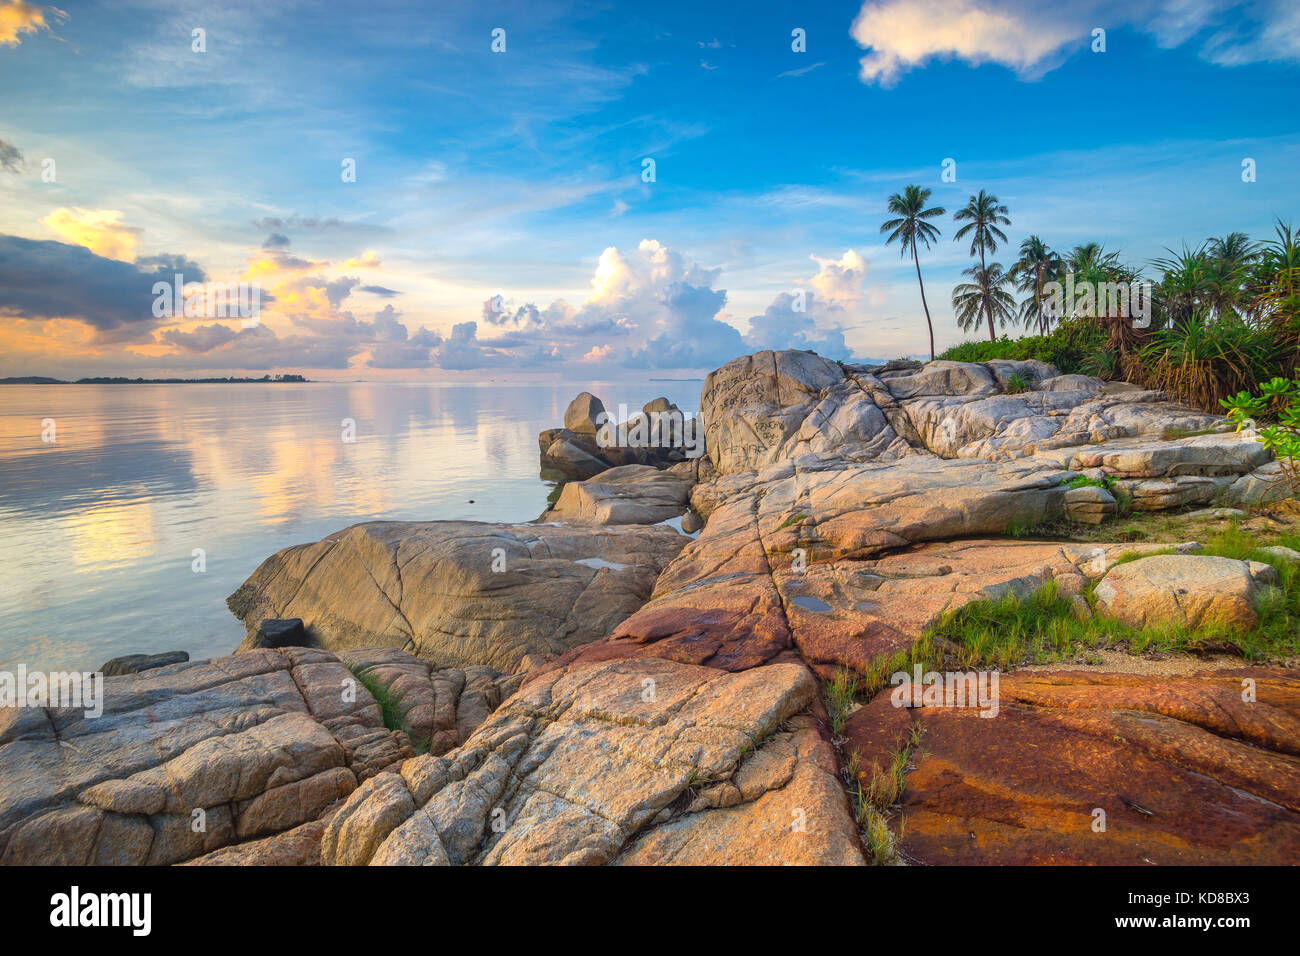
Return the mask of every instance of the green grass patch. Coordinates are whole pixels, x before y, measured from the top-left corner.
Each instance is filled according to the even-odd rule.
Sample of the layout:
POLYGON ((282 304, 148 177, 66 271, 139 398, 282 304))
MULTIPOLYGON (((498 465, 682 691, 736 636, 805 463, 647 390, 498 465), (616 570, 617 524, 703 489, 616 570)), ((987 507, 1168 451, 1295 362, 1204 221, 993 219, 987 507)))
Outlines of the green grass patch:
POLYGON ((797 513, 787 518, 776 530, 781 530, 785 528, 802 522, 808 518, 807 514, 797 513))
POLYGON ((832 733, 835 737, 840 734, 851 712, 859 687, 858 679, 852 672, 842 666, 836 672, 832 680, 825 685, 825 697, 827 709, 830 716, 832 733))
POLYGON ((865 787, 858 773, 857 756, 855 751, 848 767, 854 813, 871 860, 877 865, 886 865, 897 862, 896 839, 889 825, 888 815, 892 807, 897 804, 903 794, 908 763, 920 743, 922 728, 915 724, 910 732, 899 739, 888 765, 884 768, 873 762, 872 770, 865 787))
MULTIPOLYGON (((1274 566, 1280 581, 1258 604, 1259 624, 1249 630, 1215 623, 1194 629, 1179 625, 1138 629, 1095 613, 1094 584, 1086 589, 1081 603, 1059 593, 1053 581, 1023 600, 1009 594, 1000 600, 976 602, 954 610, 926 631, 913 654, 928 658, 941 657, 944 664, 967 669, 982 666, 1004 669, 1076 658, 1102 647, 1124 649, 1137 655, 1151 651, 1188 653, 1212 649, 1236 653, 1250 661, 1278 660, 1300 653, 1300 566, 1259 550, 1274 543, 1300 551, 1300 535, 1283 535, 1265 542, 1232 526, 1213 535, 1196 554, 1259 561, 1274 566)), ((1118 564, 1153 556, 1149 553, 1129 552, 1121 555, 1118 564)), ((1153 554, 1174 553, 1172 547, 1153 554)))
POLYGON ((1004 389, 1004 393, 1009 395, 1020 394, 1032 390, 1032 382, 1018 373, 1014 373, 1008 379, 1004 389))
POLYGON ((401 713, 394 695, 376 679, 358 669, 349 668, 360 684, 369 692, 381 709, 382 719, 385 728, 391 731, 401 731, 407 734, 416 753, 421 754, 428 752, 429 741, 415 741, 403 725, 401 713))
POLYGON ((1073 489, 1088 487, 1097 487, 1112 492, 1117 488, 1117 479, 1109 475, 1104 476, 1099 479, 1080 474, 1071 479, 1063 482, 1068 488, 1073 489))
POLYGON ((1167 428, 1162 434, 1162 440, 1175 440, 1184 438, 1223 433, 1223 428, 1209 427, 1195 430, 1176 428, 1167 428))

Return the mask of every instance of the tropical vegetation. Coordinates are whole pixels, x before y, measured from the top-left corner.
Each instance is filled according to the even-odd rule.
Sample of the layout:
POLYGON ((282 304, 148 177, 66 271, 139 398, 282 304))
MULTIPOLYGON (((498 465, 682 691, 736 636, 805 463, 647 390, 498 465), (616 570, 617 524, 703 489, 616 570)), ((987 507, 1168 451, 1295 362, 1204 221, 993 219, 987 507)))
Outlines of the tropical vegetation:
MULTIPOLYGON (((996 196, 981 189, 953 214, 956 241, 967 241, 972 263, 950 295, 954 315, 961 330, 986 330, 988 340, 963 342, 938 356, 949 360, 1036 359, 1052 363, 1064 373, 1082 373, 1134 382, 1208 411, 1221 411, 1230 398, 1258 396, 1267 383, 1292 377, 1300 367, 1300 238, 1289 223, 1277 219, 1273 236, 1259 241, 1237 231, 1178 248, 1139 266, 1124 261, 1121 252, 1087 241, 1060 253, 1042 236, 1030 235, 1020 243, 1016 260, 1006 267, 990 258, 1008 242, 1004 227, 1011 225, 1009 209, 996 196), (1018 327, 1030 334, 1011 339, 1005 330, 1018 327)), ((914 261, 934 357, 934 333, 920 268, 920 248, 930 249, 941 233, 934 220, 946 213, 943 207, 928 205, 932 191, 912 184, 888 198, 889 218, 880 229, 914 261)), ((1272 441, 1280 449, 1289 439, 1280 431, 1272 441)))

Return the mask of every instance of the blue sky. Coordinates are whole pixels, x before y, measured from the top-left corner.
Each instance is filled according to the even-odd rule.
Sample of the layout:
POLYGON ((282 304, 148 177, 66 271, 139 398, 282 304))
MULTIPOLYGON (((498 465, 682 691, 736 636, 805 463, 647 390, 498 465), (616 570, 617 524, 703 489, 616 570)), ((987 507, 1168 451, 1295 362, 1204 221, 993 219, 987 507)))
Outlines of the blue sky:
MULTIPOLYGON (((1013 0, 796 4, 581 4, 61 3, 0 2, 0 263, 0 375, 182 374, 308 370, 314 377, 438 379, 627 369, 707 369, 755 347, 813 347, 836 357, 920 354, 928 341, 912 266, 878 235, 888 195, 914 181, 951 211, 983 187, 1011 208, 1010 247, 1032 232, 1059 249, 1095 239, 1139 264, 1172 248, 1237 229, 1264 239, 1274 218, 1295 219, 1300 148, 1295 105, 1300 69, 1300 4, 1175 0, 1073 3, 1067 13, 1013 0), (150 312, 152 282, 181 268, 188 281, 256 281, 268 294, 259 326, 204 317, 161 319, 150 312), (943 159, 956 160, 957 182, 940 181, 943 159), (1243 158, 1256 160, 1256 182, 1241 181, 1243 158), (342 160, 356 160, 356 182, 341 180, 342 160), (1095 27, 1106 29, 1104 54, 1091 51, 1095 27), (806 52, 791 50, 796 27, 806 33, 806 52), (491 50, 495 28, 505 30, 505 52, 491 50), (655 160, 654 182, 642 181, 645 159, 655 160), (194 51, 193 30, 204 29, 205 51, 194 51), (801 289, 807 310, 790 308, 801 289)), ((941 242, 921 259, 940 347, 960 340, 948 296, 969 261, 946 216, 941 242)))

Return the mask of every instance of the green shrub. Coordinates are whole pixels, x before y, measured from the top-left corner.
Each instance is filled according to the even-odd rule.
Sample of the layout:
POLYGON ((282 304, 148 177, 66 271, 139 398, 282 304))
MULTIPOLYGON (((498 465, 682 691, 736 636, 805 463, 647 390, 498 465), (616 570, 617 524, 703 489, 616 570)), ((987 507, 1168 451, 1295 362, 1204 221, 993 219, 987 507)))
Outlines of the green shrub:
POLYGON ((1260 385, 1260 396, 1253 396, 1246 390, 1219 402, 1227 411, 1228 418, 1237 424, 1238 431, 1249 429, 1257 432, 1257 440, 1273 453, 1283 471, 1292 495, 1300 494, 1300 378, 1293 380, 1277 377, 1260 385), (1275 422, 1259 427, 1255 420, 1266 415, 1273 417, 1275 422))
POLYGON ((978 341, 966 342, 946 350, 939 358, 944 360, 967 362, 984 362, 997 359, 1021 361, 1035 360, 1054 364, 1062 374, 1096 374, 1099 370, 1090 365, 1105 349, 1106 333, 1094 319, 1071 319, 1063 322, 1047 336, 1031 336, 1015 339, 1004 336, 996 341, 978 341))
POLYGON ((1257 327, 1235 317, 1209 319, 1198 316, 1180 326, 1159 330, 1137 350, 1135 362, 1130 359, 1127 368, 1130 379, 1146 387, 1170 393, 1184 403, 1209 411, 1217 411, 1221 400, 1243 389, 1251 389, 1280 370, 1276 343, 1269 329, 1257 327))
POLYGON ((1019 394, 1031 390, 1032 386, 1031 382, 1021 375, 1017 373, 1009 376, 1005 389, 1005 394, 1019 394))

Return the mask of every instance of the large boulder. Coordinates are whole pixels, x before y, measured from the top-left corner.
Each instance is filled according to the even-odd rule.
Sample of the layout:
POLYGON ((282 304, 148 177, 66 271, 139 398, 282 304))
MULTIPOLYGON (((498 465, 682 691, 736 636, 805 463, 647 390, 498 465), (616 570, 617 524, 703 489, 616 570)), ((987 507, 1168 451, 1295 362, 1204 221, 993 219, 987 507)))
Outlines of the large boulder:
POLYGON ((1100 524, 1117 513, 1117 501, 1107 488, 1096 486, 1085 486, 1068 490, 1063 498, 1066 516, 1073 521, 1090 524, 1100 524))
POLYGON ((759 468, 794 457, 810 454, 836 460, 863 460, 900 457, 910 451, 866 389, 833 362, 807 351, 767 351, 736 359, 707 376, 700 396, 709 458, 721 474, 759 468))
POLYGON ((600 427, 604 423, 606 411, 600 399, 585 390, 572 400, 566 409, 564 417, 564 428, 576 434, 594 440, 600 427))
POLYGON ((703 452, 703 434, 699 421, 686 415, 664 397, 653 399, 622 423, 609 415, 598 397, 584 391, 566 408, 564 428, 543 429, 538 437, 543 469, 556 472, 565 480, 585 480, 609 468, 633 465, 664 467, 688 459, 699 458, 703 452))
POLYGON ((1177 626, 1194 628, 1215 625, 1249 628, 1258 623, 1256 608, 1264 589, 1278 582, 1277 572, 1271 565, 1222 557, 1176 554, 1152 556, 1118 565, 1096 586, 1095 593, 1103 612, 1135 627, 1177 626))
POLYGON ((606 459, 584 448, 579 444, 564 438, 557 438, 545 450, 542 456, 543 465, 558 471, 568 480, 582 480, 593 477, 608 469, 611 465, 606 459))
POLYGON ((227 601, 253 636, 266 618, 301 618, 317 645, 330 651, 372 645, 399 647, 442 666, 488 665, 507 672, 565 653, 576 646, 603 637, 647 599, 660 572, 688 540, 669 527, 565 527, 542 524, 498 525, 475 522, 376 522, 352 526, 315 543, 288 548, 268 558, 227 601))

